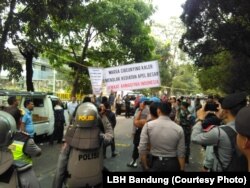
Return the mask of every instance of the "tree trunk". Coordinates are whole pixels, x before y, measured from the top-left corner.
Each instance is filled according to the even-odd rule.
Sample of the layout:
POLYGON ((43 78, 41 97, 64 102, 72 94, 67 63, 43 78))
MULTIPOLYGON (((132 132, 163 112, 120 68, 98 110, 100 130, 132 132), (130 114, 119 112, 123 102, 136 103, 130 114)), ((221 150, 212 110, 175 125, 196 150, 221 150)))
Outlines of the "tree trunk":
POLYGON ((1 67, 3 63, 3 59, 5 44, 7 41, 7 37, 10 30, 11 23, 13 19, 14 10, 16 6, 16 0, 12 0, 10 3, 10 8, 9 13, 7 19, 4 24, 4 28, 2 32, 2 34, 0 40, 0 67, 1 67))
POLYGON ((33 54, 29 53, 28 55, 27 53, 25 59, 26 57, 26 81, 27 91, 31 91, 34 92, 34 88, 32 80, 33 76, 33 71, 32 64, 33 54))

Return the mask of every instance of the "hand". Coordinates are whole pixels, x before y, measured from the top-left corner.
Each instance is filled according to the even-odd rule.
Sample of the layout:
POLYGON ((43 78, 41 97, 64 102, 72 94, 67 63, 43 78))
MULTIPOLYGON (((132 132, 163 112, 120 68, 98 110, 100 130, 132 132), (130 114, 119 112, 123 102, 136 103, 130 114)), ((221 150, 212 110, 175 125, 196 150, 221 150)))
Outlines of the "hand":
POLYGON ((149 171, 150 168, 148 166, 145 166, 143 167, 144 171, 147 171, 145 172, 149 171))
POLYGON ((104 146, 107 145, 108 145, 112 142, 110 140, 106 139, 106 137, 104 133, 100 133, 100 139, 104 146))
POLYGON ((203 107, 197 111, 197 119, 202 120, 204 120, 207 115, 209 112, 204 110, 204 107, 203 107))
POLYGON ((201 172, 209 172, 209 169, 203 167, 201 170, 201 172))

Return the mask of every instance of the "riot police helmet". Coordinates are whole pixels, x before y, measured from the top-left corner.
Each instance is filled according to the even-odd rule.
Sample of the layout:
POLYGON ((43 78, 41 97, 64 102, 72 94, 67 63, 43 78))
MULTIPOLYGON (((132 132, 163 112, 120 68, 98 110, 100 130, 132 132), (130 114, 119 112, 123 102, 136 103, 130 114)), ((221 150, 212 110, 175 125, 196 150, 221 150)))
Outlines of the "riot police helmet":
POLYGON ((75 121, 74 124, 78 127, 83 128, 88 127, 92 127, 97 126, 98 120, 98 112, 96 107, 93 103, 89 102, 85 102, 85 103, 80 104, 76 111, 75 121))
POLYGON ((12 115, 6 112, 2 111, 0 111, 0 148, 9 146, 13 141, 14 135, 16 131, 16 122, 12 115))

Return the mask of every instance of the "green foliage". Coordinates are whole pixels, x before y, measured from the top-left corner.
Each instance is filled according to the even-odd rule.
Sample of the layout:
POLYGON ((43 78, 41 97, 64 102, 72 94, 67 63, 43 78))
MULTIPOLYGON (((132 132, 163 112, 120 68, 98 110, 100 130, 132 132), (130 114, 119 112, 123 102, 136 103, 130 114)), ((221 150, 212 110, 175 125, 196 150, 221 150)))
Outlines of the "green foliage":
POLYGON ((192 57, 195 59, 195 64, 203 71, 200 71, 199 76, 202 85, 204 89, 213 88, 218 88, 227 93, 239 90, 246 90, 250 92, 248 85, 249 82, 246 74, 249 74, 245 71, 250 69, 249 59, 250 57, 250 14, 249 16, 250 2, 247 0, 226 0, 217 1, 203 0, 187 0, 184 6, 184 11, 181 18, 187 29, 180 41, 180 47, 192 57), (231 60, 229 61, 224 57, 223 52, 230 55, 231 60), (219 61, 215 60, 219 57, 221 58, 219 61), (218 79, 213 78, 217 74, 218 79), (220 72, 219 70, 224 71, 228 72, 220 72))
MULTIPOLYGON (((5 1, 1 1, 0 12, 0 68, 3 67, 9 71, 10 73, 9 77, 11 78, 20 79, 22 69, 19 61, 11 61, 15 58, 11 51, 6 47, 7 40, 11 41, 15 46, 17 46, 23 56, 26 60, 27 86, 27 91, 33 91, 32 76, 32 61, 33 57, 37 57, 39 52, 43 52, 43 46, 47 44, 53 40, 57 37, 55 33, 50 26, 49 15, 49 8, 46 3, 53 1, 35 0, 37 1, 29 0, 13 0, 7 1, 3 0, 5 1)), ((59 2, 58 5, 62 5, 59 2)))
POLYGON ((13 55, 7 47, 4 51, 3 56, 3 62, 2 66, 3 70, 8 70, 9 72, 9 80, 10 80, 14 79, 18 81, 20 79, 22 70, 22 66, 21 65, 13 55))
POLYGON ((176 76, 173 78, 172 89, 174 93, 188 94, 193 93, 199 93, 200 87, 199 89, 199 84, 198 80, 196 76, 196 72, 193 67, 193 65, 187 64, 181 64, 183 65, 179 65, 177 71, 176 76))
POLYGON ((122 64, 126 64, 148 60, 151 60, 152 55, 151 52, 154 47, 153 39, 149 36, 150 28, 145 22, 153 12, 152 7, 139 0, 121 1, 117 3, 113 0, 104 0, 102 1, 91 1, 87 4, 82 4, 81 1, 73 3, 64 10, 67 16, 62 17, 60 10, 56 9, 51 19, 52 30, 57 32, 60 37, 55 40, 47 46, 45 56, 49 57, 51 64, 58 67, 64 64, 68 64, 74 72, 73 93, 83 89, 79 85, 80 76, 88 74, 86 67, 98 64, 99 66, 106 67, 122 64))

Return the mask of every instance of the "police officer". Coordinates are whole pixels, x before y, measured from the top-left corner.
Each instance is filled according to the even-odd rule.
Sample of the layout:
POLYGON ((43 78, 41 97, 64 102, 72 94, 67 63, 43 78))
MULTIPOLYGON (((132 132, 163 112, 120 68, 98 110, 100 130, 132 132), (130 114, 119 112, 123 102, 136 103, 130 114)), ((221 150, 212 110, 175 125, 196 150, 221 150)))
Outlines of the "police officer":
POLYGON ((16 124, 14 119, 11 115, 6 112, 0 111, 0 187, 3 188, 9 188, 18 187, 18 181, 17 172, 14 167, 13 162, 14 162, 13 157, 11 152, 8 148, 8 146, 12 143, 14 134, 16 130, 16 124))
POLYGON ((136 168, 137 166, 137 162, 136 162, 139 157, 138 148, 140 141, 140 136, 142 128, 147 121, 149 118, 150 120, 150 114, 148 105, 149 99, 145 97, 141 97, 140 100, 139 106, 136 110, 133 123, 134 123, 133 130, 133 136, 134 134, 133 141, 134 146, 133 148, 132 157, 132 161, 127 164, 128 167, 136 168))
POLYGON ((155 120, 150 121, 146 123, 143 127, 140 140, 139 147, 139 152, 142 160, 146 160, 148 152, 152 155, 152 159, 151 168, 146 161, 142 161, 145 170, 154 171, 166 171, 170 172, 177 171, 183 171, 185 164, 185 152, 184 133, 183 129, 175 123, 168 117, 171 111, 171 104, 160 102, 157 111, 159 117, 155 120), (150 143, 150 151, 148 147, 150 143))
MULTIPOLYGON (((15 163, 18 167, 19 181, 23 187, 39 188, 40 186, 32 167, 32 157, 40 156, 41 154, 41 148, 38 147, 35 143, 33 139, 27 133, 20 131, 18 131, 14 134, 14 141, 9 147, 11 150, 14 157, 14 161, 15 163)), ((15 118, 17 130, 21 129, 20 128, 21 120, 21 116, 20 111, 14 103, 18 104, 15 97, 11 97, 7 100, 10 106, 5 110, 9 113, 15 118)))
POLYGON ((214 160, 213 164, 212 171, 220 172, 227 168, 231 160, 232 156, 232 148, 230 139, 226 133, 222 128, 223 127, 228 126, 234 130, 235 130, 235 118, 240 109, 246 106, 246 94, 243 92, 231 94, 225 97, 221 106, 223 108, 214 114, 221 114, 221 118, 223 119, 226 124, 219 127, 213 127, 209 132, 204 132, 202 128, 202 122, 207 114, 202 107, 197 113, 197 117, 198 119, 196 124, 194 125, 191 136, 191 141, 194 143, 203 145, 208 146, 212 145, 217 147, 218 155, 217 157, 214 151, 214 160))
POLYGON ((76 116, 73 125, 69 126, 65 136, 65 143, 63 147, 59 156, 55 177, 53 183, 53 188, 60 188, 64 186, 69 187, 100 187, 102 184, 103 156, 102 145, 103 142, 110 142, 113 137, 112 127, 108 123, 109 127, 103 127, 102 122, 98 114, 96 106, 90 102, 86 102, 81 104, 76 111, 76 116))
POLYGON ((250 172, 250 125, 249 127, 250 121, 250 106, 246 107, 244 107, 244 108, 240 110, 236 117, 235 128, 236 126, 236 131, 238 132, 237 139, 237 145, 239 149, 246 157, 248 161, 248 172, 250 172))
POLYGON ((40 186, 39 182, 32 167, 33 165, 32 161, 32 157, 36 157, 41 155, 41 148, 38 147, 35 143, 33 139, 27 134, 23 132, 19 131, 18 130, 14 136, 14 140, 12 144, 9 147, 13 153, 14 161, 18 168, 19 180, 23 188, 39 188, 40 186))

